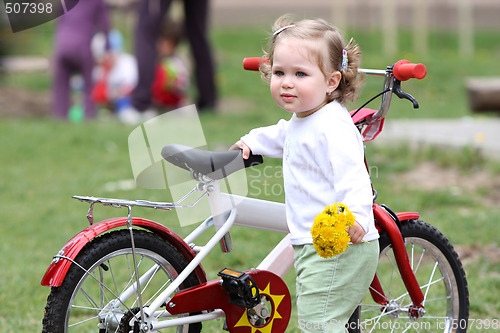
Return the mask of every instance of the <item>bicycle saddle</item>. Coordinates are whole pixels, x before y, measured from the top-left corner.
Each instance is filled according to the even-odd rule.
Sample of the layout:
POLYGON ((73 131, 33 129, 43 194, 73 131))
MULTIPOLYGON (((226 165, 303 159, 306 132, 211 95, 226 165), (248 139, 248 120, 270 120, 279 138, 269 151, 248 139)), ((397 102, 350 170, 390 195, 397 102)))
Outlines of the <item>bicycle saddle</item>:
POLYGON ((214 152, 179 144, 169 144, 164 146, 161 152, 162 157, 167 161, 175 165, 184 169, 202 174, 212 179, 217 180, 224 178, 234 172, 244 168, 263 163, 263 159, 261 155, 255 155, 251 154, 249 158, 244 161, 241 150, 233 150, 222 152, 214 152))

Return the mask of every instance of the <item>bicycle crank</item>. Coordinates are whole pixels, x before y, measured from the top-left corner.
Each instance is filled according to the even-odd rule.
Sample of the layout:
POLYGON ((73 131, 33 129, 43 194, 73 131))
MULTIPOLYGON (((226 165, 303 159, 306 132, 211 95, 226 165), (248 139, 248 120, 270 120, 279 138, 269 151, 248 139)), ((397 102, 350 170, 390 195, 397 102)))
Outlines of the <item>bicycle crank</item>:
POLYGON ((226 316, 227 329, 232 333, 248 333, 248 331, 266 333, 284 333, 289 321, 291 312, 291 298, 287 286, 279 276, 271 272, 263 270, 252 270, 244 272, 239 272, 231 270, 222 270, 221 279, 208 282, 199 286, 182 291, 174 296, 171 301, 167 303, 167 310, 173 315, 177 315, 218 309, 222 309, 226 316))

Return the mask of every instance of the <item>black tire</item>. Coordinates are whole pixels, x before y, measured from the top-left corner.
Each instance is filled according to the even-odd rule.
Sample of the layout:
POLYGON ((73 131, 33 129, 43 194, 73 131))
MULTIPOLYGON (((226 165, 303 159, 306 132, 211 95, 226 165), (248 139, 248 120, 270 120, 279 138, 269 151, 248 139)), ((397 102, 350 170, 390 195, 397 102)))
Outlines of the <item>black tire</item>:
POLYGON ((452 332, 466 332, 469 312, 469 297, 467 281, 464 270, 458 256, 453 247, 444 235, 431 225, 419 220, 401 221, 401 231, 404 238, 410 263, 424 295, 424 305, 426 313, 418 319, 410 318, 409 313, 412 303, 397 269, 392 248, 387 233, 382 233, 379 240, 380 248, 379 264, 377 270, 377 274, 389 303, 385 306, 375 303, 369 292, 365 297, 351 317, 348 323, 349 332, 452 332))
MULTIPOLYGON (((118 332, 123 331, 123 326, 119 327, 121 319, 127 316, 131 317, 131 313, 138 310, 137 293, 120 303, 116 301, 116 295, 119 295, 135 281, 130 234, 129 230, 118 230, 103 235, 91 241, 84 247, 75 260, 78 265, 72 264, 61 286, 52 288, 47 300, 43 322, 43 332, 51 333, 92 332, 118 332), (85 273, 84 269, 89 271, 89 275, 85 273), (107 311, 102 309, 107 306, 107 311)), ((150 278, 146 283, 141 284, 143 305, 147 306, 157 291, 165 289, 173 278, 189 263, 169 242, 150 232, 134 230, 134 239, 138 269, 141 277, 149 268, 159 265, 150 278)), ((177 332, 197 333, 201 331, 201 322, 177 327, 177 332)), ((190 287, 200 283, 192 273, 184 282, 179 289, 190 287)), ((166 329, 158 332, 166 332, 166 329)))

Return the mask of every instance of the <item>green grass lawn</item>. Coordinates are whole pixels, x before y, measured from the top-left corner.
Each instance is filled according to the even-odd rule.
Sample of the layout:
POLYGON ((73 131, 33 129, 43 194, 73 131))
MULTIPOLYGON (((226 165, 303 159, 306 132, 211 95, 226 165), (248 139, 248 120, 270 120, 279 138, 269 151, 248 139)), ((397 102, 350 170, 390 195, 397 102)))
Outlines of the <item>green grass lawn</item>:
MULTIPOLYGON (((98 120, 77 124, 59 122, 48 118, 0 119, 0 201, 0 326, 2 332, 32 332, 40 330, 45 301, 50 289, 40 286, 40 281, 52 258, 68 239, 87 225, 86 214, 88 206, 70 198, 75 194, 135 199, 166 200, 169 195, 163 191, 136 189, 111 189, 106 184, 114 184, 133 178, 128 155, 127 139, 132 129, 105 116, 98 120)), ((403 181, 403 176, 425 162, 437 163, 445 172, 458 170, 465 180, 480 171, 498 178, 499 166, 468 151, 446 152, 430 149, 408 153, 408 147, 397 145, 384 148, 368 143, 368 159, 377 172, 373 182, 379 193, 379 202, 387 204, 397 211, 420 211, 422 219, 439 228, 458 248, 472 251, 474 255, 464 258, 469 284, 471 308, 470 319, 500 319, 499 293, 500 288, 499 249, 499 207, 488 200, 496 189, 483 184, 472 190, 462 191, 446 188, 427 190, 403 181)), ((260 55, 266 36, 265 30, 214 30, 213 38, 218 64, 218 81, 221 97, 221 113, 200 115, 207 142, 230 144, 253 127, 271 124, 286 115, 275 106, 265 84, 256 73, 244 72, 241 68, 242 57, 260 55)), ((425 56, 402 52, 399 57, 428 64, 428 76, 425 80, 407 83, 403 87, 420 101, 421 109, 415 112, 407 101, 395 101, 390 118, 443 117, 458 117, 470 115, 463 82, 467 76, 500 75, 499 59, 500 46, 492 42, 498 35, 482 34, 477 37, 478 48, 474 59, 462 59, 456 55, 456 42, 452 37, 435 34, 431 37, 432 52, 425 56)), ((256 266, 282 235, 236 227, 232 234, 236 249, 232 254, 213 253, 204 266, 211 279, 224 266, 242 270, 256 266)), ((352 33, 364 50, 364 67, 383 68, 398 59, 386 59, 381 55, 379 37, 375 33, 352 33)), ((138 209, 137 214, 163 223, 184 235, 191 228, 181 228, 169 212, 138 209)), ((280 177, 268 177, 267 189, 275 187, 275 192, 266 191, 262 181, 257 184, 261 190, 251 194, 270 200, 283 201, 283 193, 279 191, 281 182, 280 177)), ((378 78, 367 78, 360 102, 378 92, 382 83, 378 78)), ((97 207, 95 214, 96 220, 125 215, 125 210, 97 207)), ((279 172, 280 161, 267 159, 264 165, 279 172)), ((221 331, 221 322, 207 325, 206 332, 221 331)), ((294 279, 292 271, 286 278, 293 297, 294 279)), ((247 171, 249 179, 257 181, 258 169, 247 171)), ((294 315, 288 331, 299 332, 294 315)), ((39 84, 31 83, 31 89, 49 91, 39 84)), ((47 77, 31 79, 48 83, 47 77)), ((474 327, 473 332, 488 331, 474 327)), ((22 83, 5 82, 19 87, 22 83)), ((378 107, 378 101, 370 107, 378 107)))

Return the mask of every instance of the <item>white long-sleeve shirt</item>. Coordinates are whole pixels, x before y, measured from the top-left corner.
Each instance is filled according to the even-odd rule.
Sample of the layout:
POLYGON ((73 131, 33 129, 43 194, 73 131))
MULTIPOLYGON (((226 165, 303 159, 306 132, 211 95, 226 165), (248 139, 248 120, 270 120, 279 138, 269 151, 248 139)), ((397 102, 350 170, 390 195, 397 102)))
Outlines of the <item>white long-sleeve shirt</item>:
POLYGON ((291 244, 298 245, 312 243, 311 228, 315 217, 329 205, 340 202, 346 205, 366 232, 363 240, 368 241, 379 238, 374 223, 372 208, 373 199, 370 179, 364 163, 364 150, 362 138, 345 107, 334 101, 307 117, 299 118, 294 114, 289 121, 281 120, 275 125, 253 129, 240 139, 251 149, 253 153, 275 158, 283 158, 283 172, 287 221, 291 236, 291 244))

